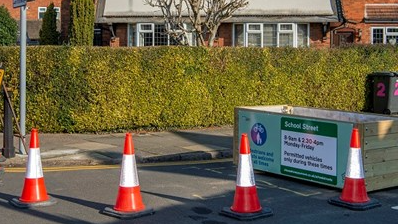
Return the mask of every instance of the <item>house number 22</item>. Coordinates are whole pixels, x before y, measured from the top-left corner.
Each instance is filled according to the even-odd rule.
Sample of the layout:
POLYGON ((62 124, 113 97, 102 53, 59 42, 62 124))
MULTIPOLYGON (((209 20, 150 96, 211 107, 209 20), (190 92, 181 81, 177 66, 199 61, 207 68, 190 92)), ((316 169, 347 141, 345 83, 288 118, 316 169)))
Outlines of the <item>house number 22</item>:
MULTIPOLYGON (((376 94, 379 97, 385 97, 386 95, 386 87, 384 83, 381 82, 377 84, 377 88, 378 90, 376 94)), ((395 88, 393 94, 394 96, 398 96, 398 82, 395 83, 395 88)))

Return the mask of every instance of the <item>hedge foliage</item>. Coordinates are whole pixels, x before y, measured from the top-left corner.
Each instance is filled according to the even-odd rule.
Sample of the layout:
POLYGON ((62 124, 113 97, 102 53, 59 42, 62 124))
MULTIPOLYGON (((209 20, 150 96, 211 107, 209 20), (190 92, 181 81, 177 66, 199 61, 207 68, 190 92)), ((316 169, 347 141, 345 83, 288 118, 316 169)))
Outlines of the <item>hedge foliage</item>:
MULTIPOLYGON (((293 105, 356 111, 366 111, 370 103, 368 97, 370 90, 367 79, 368 74, 378 71, 397 71, 398 51, 396 47, 378 46, 364 46, 336 49, 251 48, 156 47, 142 48, 76 47, 61 46, 34 46, 27 49, 27 110, 26 125, 28 130, 32 127, 36 127, 43 132, 94 132, 130 130, 144 128, 164 129, 171 128, 183 128, 203 126, 232 125, 234 121, 234 106, 289 104, 293 105)), ((6 68, 5 84, 9 87, 13 87, 13 105, 19 115, 19 47, 0 47, 0 60, 6 68)))

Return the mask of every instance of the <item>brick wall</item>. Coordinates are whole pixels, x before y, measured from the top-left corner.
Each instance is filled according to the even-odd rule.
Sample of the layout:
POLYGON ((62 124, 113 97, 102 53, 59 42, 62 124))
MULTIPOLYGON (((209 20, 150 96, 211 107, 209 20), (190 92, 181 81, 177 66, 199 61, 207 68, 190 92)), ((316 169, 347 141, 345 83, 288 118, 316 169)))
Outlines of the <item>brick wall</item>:
POLYGON ((113 26, 114 28, 115 36, 119 38, 120 47, 121 46, 127 46, 127 24, 114 24, 113 26))
MULTIPOLYGON (((27 3, 27 20, 37 20, 38 18, 38 7, 46 7, 52 2, 53 2, 55 7, 60 7, 61 9, 61 14, 63 10, 61 6, 64 1, 68 1, 69 2, 71 0, 36 0, 27 3)), ((8 9, 11 15, 14 19, 19 20, 20 16, 20 8, 13 8, 13 1, 11 0, 0 0, 0 5, 5 5, 8 9)))
MULTIPOLYGON (((53 2, 55 7, 60 7, 61 16, 60 21, 61 19, 61 39, 64 40, 66 39, 68 31, 69 21, 70 14, 69 11, 70 0, 33 0, 35 1, 28 2, 27 5, 27 11, 26 9, 27 16, 27 20, 38 20, 38 8, 41 7, 48 7, 48 5, 52 2, 53 2)), ((0 0, 0 5, 5 5, 5 6, 9 11, 11 15, 15 20, 19 21, 20 19, 20 8, 13 8, 13 1, 11 0, 0 0)))
POLYGON ((311 23, 309 27, 310 31, 309 38, 310 39, 309 42, 310 47, 315 48, 323 48, 330 47, 330 33, 328 29, 327 32, 325 36, 323 36, 323 24, 319 24, 311 23))
POLYGON ((365 4, 398 4, 398 0, 341 0, 345 18, 349 21, 347 26, 352 28, 356 30, 356 34, 355 43, 360 44, 371 44, 371 27, 389 27, 387 26, 397 27, 398 25, 397 21, 392 23, 364 23, 365 13, 365 4), (359 37, 359 30, 361 30, 361 37, 359 37))
POLYGON ((364 18, 365 6, 365 4, 398 4, 398 0, 341 0, 345 18, 349 20, 352 20, 358 22, 362 22, 364 18))

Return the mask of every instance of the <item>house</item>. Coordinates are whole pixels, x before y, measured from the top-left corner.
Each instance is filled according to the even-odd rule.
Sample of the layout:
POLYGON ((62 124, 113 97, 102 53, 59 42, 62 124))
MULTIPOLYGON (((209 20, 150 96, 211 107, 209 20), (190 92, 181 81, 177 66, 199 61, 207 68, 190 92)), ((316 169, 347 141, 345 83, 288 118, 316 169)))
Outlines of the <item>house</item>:
MULTIPOLYGON (((42 23, 42 19, 50 3, 52 2, 54 3, 54 7, 57 13, 57 24, 58 30, 61 34, 61 41, 66 40, 68 32, 69 20, 70 15, 69 10, 70 0, 36 0, 32 1, 28 1, 26 9, 27 23, 27 44, 33 45, 39 43, 39 32, 41 28, 42 23)), ((13 18, 19 23, 20 17, 20 8, 13 8, 13 1, 9 0, 0 0, 0 5, 4 5, 8 10, 13 18)))
MULTIPOLYGON (((279 47, 283 46, 302 47, 323 47, 330 46, 329 24, 341 21, 338 8, 335 0, 270 0, 266 1, 262 0, 250 0, 248 6, 236 12, 233 17, 226 21, 220 26, 215 46, 257 46, 261 47, 272 46, 279 47)), ((171 44, 170 40, 162 35, 164 23, 163 16, 159 9, 145 4, 143 0, 99 0, 97 5, 96 18, 96 23, 102 24, 102 36, 104 44, 108 42, 113 46, 146 46, 167 45, 171 44)))
POLYGON ((337 23, 331 24, 334 26, 331 30, 332 34, 331 46, 339 46, 347 44, 398 44, 398 0, 341 0, 341 5, 343 17, 343 21, 337 24, 337 23))
MULTIPOLYGON (((350 44, 398 44, 398 0, 261 0, 249 0, 248 6, 236 12, 233 17, 223 23, 219 29, 214 46, 254 46, 265 47, 270 46, 279 47, 283 46, 302 47, 335 47, 350 44)), ((173 44, 169 38, 163 34, 164 20, 160 10, 145 4, 143 0, 96 0, 96 22, 94 32, 94 44, 101 46, 146 46, 169 45, 173 44)), ((48 5, 53 2, 58 13, 57 19, 62 41, 66 41, 70 17, 69 9, 71 0, 35 0, 27 2, 27 21, 28 43, 33 44, 38 42, 42 19, 48 5)), ((0 5, 5 5, 9 10, 13 18, 19 21, 20 8, 13 8, 12 0, 0 0, 0 5)), ((195 38, 191 35, 191 44, 195 45, 195 38)))

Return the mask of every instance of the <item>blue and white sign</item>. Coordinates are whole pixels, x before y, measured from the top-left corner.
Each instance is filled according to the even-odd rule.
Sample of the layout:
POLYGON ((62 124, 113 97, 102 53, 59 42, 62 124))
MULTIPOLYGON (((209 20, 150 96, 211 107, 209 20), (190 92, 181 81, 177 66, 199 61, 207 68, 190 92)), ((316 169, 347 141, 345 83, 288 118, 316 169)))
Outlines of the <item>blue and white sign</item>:
POLYGON ((13 0, 13 7, 16 8, 18 7, 25 6, 27 2, 27 0, 13 0))
POLYGON ((26 6, 27 2, 33 1, 35 0, 13 0, 13 8, 17 8, 19 7, 26 6))
POLYGON ((258 146, 261 146, 266 142, 267 138, 267 132, 265 127, 261 123, 258 123, 254 124, 251 130, 251 138, 254 143, 258 146))

